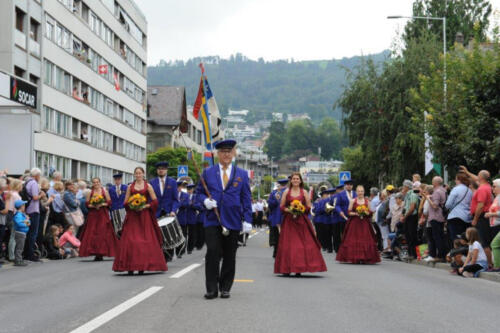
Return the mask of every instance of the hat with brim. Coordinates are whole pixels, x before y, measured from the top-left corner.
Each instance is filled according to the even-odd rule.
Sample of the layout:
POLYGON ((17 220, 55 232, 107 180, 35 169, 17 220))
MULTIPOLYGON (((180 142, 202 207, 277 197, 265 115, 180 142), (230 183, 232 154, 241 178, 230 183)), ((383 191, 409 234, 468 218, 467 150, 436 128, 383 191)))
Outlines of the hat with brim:
POLYGON ((168 162, 164 161, 159 161, 161 162, 157 162, 155 165, 156 168, 165 167, 163 168, 168 168, 169 165, 168 162))
POLYGON ((26 204, 27 202, 28 201, 20 200, 16 200, 14 204, 15 208, 18 209, 22 206, 26 204))
POLYGON ((227 140, 222 140, 215 143, 215 149, 219 150, 222 149, 231 149, 235 147, 236 143, 236 141, 232 139, 225 139, 227 140))
POLYGON ((196 187, 196 184, 188 184, 187 187, 188 189, 192 189, 192 188, 196 187))
POLYGON ((121 173, 116 173, 118 174, 114 174, 113 177, 115 179, 122 178, 123 176, 123 174, 121 173))
POLYGON ((186 186, 188 184, 187 181, 183 180, 179 181, 177 181, 177 186, 186 186))
POLYGON ((344 185, 353 185, 354 183, 355 182, 351 179, 349 180, 344 181, 344 185))
POLYGON ((336 186, 336 189, 343 189, 344 185, 343 184, 339 184, 341 185, 336 186))
POLYGON ((328 188, 325 192, 329 194, 331 194, 335 192, 336 192, 336 187, 334 188, 328 188))
POLYGON ((277 181, 280 185, 285 185, 289 182, 288 178, 284 178, 286 179, 281 179, 277 181))

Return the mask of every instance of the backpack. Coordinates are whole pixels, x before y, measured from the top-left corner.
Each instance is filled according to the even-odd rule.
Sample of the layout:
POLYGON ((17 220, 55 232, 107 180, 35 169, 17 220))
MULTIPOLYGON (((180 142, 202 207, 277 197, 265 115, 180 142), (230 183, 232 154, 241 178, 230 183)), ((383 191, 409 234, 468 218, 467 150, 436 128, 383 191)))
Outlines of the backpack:
POLYGON ((22 190, 19 193, 23 201, 27 201, 26 206, 27 207, 28 207, 32 199, 32 196, 28 193, 27 186, 31 181, 34 181, 34 179, 31 179, 29 180, 23 184, 22 190))

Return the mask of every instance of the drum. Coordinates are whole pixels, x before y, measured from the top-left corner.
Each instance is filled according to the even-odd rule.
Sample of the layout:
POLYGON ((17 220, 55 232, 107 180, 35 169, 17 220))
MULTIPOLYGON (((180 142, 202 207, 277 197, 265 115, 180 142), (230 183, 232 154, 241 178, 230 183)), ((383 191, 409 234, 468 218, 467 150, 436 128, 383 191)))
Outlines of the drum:
POLYGON ((177 247, 183 244, 185 240, 181 227, 176 217, 164 217, 158 220, 158 224, 162 232, 164 243, 163 247, 167 250, 175 249, 177 247))
POLYGON ((111 218, 113 225, 114 230, 117 236, 119 236, 123 227, 124 219, 125 221, 126 210, 123 208, 111 211, 111 218))

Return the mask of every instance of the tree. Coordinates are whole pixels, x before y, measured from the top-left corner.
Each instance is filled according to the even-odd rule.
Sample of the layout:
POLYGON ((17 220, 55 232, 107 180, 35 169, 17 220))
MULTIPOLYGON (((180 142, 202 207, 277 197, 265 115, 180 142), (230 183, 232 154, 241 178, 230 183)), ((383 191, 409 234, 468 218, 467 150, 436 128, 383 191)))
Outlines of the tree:
POLYGON ((284 145, 283 149, 285 154, 291 154, 297 151, 303 150, 307 151, 308 149, 310 153, 314 153, 318 146, 317 136, 312 123, 308 120, 295 120, 288 123, 286 130, 284 145))
MULTIPOLYGON (((467 45, 472 38, 481 41, 486 40, 486 36, 489 23, 489 17, 492 12, 492 6, 488 0, 455 0, 451 1, 433 0, 416 0, 413 4, 413 16, 444 17, 447 19, 446 26, 447 48, 451 48, 454 44, 457 33, 462 33, 464 38, 464 44, 467 45)), ((428 20, 418 19, 409 22, 405 27, 404 39, 407 44, 410 40, 417 39, 429 32, 438 38, 438 42, 443 43, 442 36, 443 22, 436 20, 428 20)))
POLYGON ((269 157, 272 157, 278 160, 281 158, 283 152, 283 148, 285 140, 285 126, 283 122, 273 121, 270 126, 269 129, 270 134, 265 143, 264 150, 269 157))
MULTIPOLYGON (((155 163, 162 161, 167 161, 169 164, 168 172, 168 176, 175 178, 177 178, 177 167, 180 165, 188 165, 188 174, 195 184, 198 180, 198 176, 195 170, 193 161, 187 159, 187 148, 177 148, 165 147, 159 149, 155 152, 148 154, 146 162, 147 164, 147 173, 149 177, 156 177, 156 170, 155 163)), ((202 166, 201 159, 201 155, 197 153, 194 153, 194 157, 196 160, 196 162, 201 171, 202 166)))
POLYGON ((326 116, 316 130, 319 143, 319 147, 321 147, 321 157, 327 160, 333 158, 340 159, 341 141, 341 134, 339 126, 336 120, 326 116))
POLYGON ((447 110, 443 108, 442 84, 442 76, 438 70, 420 78, 421 83, 418 89, 413 89, 413 97, 419 113, 428 112, 426 128, 432 138, 431 145, 435 160, 445 164, 453 175, 458 165, 464 164, 473 170, 488 169, 494 174, 499 172, 500 159, 500 49, 496 40, 492 50, 483 49, 476 43, 471 51, 459 46, 448 55, 448 77, 447 110))

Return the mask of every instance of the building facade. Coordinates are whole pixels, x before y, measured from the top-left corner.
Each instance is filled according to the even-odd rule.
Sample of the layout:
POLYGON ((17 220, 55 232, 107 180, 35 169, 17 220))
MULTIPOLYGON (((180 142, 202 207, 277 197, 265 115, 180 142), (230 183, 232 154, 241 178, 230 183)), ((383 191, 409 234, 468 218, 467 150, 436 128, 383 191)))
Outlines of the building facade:
MULTIPOLYGON (((46 176, 53 170, 60 170, 65 178, 82 178, 88 180, 92 177, 100 177, 103 182, 111 182, 113 172, 124 172, 126 182, 131 180, 135 166, 145 166, 146 152, 146 95, 147 23, 144 16, 132 0, 2 0, 0 4, 1 37, 0 69, 17 77, 31 82, 38 86, 38 106, 24 111, 1 108, 0 119, 2 128, 14 128, 28 134, 16 138, 19 148, 16 156, 0 156, 0 165, 8 168, 11 173, 18 173, 35 166, 40 167, 46 176), (16 162, 20 156, 29 156, 29 164, 16 162)), ((11 134, 1 131, 0 138, 6 142, 11 134)))

